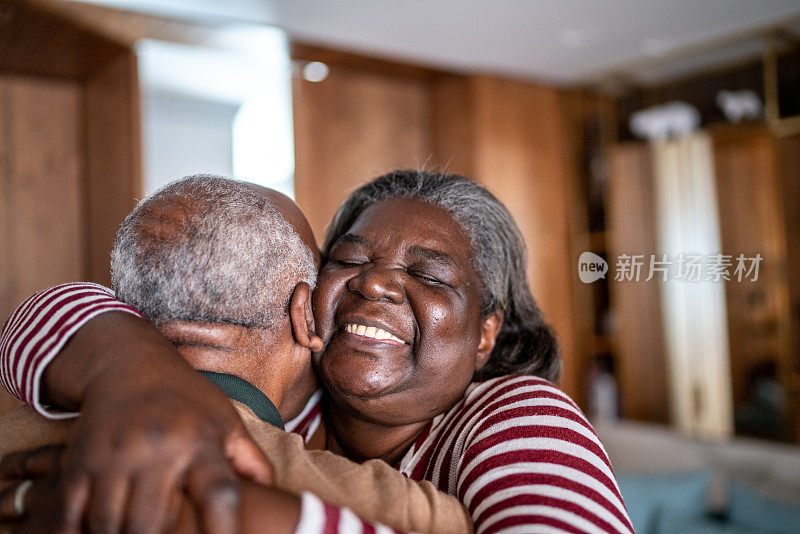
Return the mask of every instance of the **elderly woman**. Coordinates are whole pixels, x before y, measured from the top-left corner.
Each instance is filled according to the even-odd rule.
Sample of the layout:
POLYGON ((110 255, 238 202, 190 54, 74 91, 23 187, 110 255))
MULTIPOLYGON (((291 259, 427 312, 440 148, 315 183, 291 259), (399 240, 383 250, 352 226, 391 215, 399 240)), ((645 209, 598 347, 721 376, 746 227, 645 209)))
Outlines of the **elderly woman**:
MULTIPOLYGON (((382 176, 355 191, 336 214, 324 244, 325 259, 314 295, 316 326, 325 348, 314 356, 315 368, 326 389, 319 408, 315 396, 298 420, 287 425, 314 442, 357 461, 380 457, 414 480, 430 480, 438 488, 458 497, 471 512, 477 532, 632 532, 607 456, 592 429, 574 403, 547 380, 557 377, 558 363, 556 343, 533 300, 525 279, 525 252, 520 233, 506 208, 486 190, 463 177, 417 171, 399 171, 382 176)), ((316 511, 319 529, 338 527, 337 512, 323 506, 316 511)), ((25 375, 42 371, 22 366, 20 354, 10 354, 6 366, 18 363, 25 375)), ((81 387, 72 397, 92 397, 92 387, 81 387)), ((311 510, 301 511, 301 524, 310 525, 311 510)), ((114 365, 107 365, 97 375, 114 376, 114 365)), ((175 376, 165 388, 181 389, 175 376)), ((184 431, 180 437, 188 441, 200 439, 184 431)), ((34 382, 29 375, 17 387, 34 382)), ((205 417, 219 408, 205 407, 205 417)))

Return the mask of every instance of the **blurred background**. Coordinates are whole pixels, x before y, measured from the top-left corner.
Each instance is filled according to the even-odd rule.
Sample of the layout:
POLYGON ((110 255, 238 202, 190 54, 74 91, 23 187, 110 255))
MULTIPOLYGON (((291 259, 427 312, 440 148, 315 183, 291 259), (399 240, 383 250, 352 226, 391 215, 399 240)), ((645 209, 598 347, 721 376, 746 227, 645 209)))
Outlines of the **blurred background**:
MULTIPOLYGON (((621 472, 712 473, 711 512, 727 510, 732 479, 772 489, 771 494, 800 496, 800 83, 800 5, 797 1, 695 0, 454 1, 190 0, 0 0, 0 320, 32 292, 62 281, 85 280, 109 284, 108 259, 116 229, 135 201, 171 179, 198 172, 220 173, 274 187, 294 197, 307 214, 320 241, 338 204, 360 183, 399 166, 462 172, 488 187, 512 210, 527 240, 533 293, 560 337, 565 361, 560 385, 591 416, 621 472), (608 269, 591 282, 581 276, 587 256, 608 269), (704 269, 695 280, 685 277, 685 256, 697 256, 704 269)), ((0 411, 16 403, 4 395, 0 411)))

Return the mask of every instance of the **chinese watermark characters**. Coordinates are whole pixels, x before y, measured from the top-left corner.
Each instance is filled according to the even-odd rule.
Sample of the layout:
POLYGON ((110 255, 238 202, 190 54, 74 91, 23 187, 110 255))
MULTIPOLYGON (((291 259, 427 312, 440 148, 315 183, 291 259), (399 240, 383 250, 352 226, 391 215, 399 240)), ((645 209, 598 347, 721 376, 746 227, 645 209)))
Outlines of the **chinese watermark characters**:
MULTIPOLYGON (((763 259, 760 253, 750 256, 739 254, 737 256, 719 253, 702 255, 681 253, 676 256, 665 254, 622 254, 617 257, 614 265, 613 280, 619 282, 649 282, 653 280, 664 282, 671 280, 683 282, 718 282, 731 281, 742 282, 746 281, 755 282, 759 276, 759 267, 763 259)), ((584 252, 580 257, 578 263, 578 276, 583 283, 590 283, 605 277, 610 270, 607 260, 591 252, 584 252)))

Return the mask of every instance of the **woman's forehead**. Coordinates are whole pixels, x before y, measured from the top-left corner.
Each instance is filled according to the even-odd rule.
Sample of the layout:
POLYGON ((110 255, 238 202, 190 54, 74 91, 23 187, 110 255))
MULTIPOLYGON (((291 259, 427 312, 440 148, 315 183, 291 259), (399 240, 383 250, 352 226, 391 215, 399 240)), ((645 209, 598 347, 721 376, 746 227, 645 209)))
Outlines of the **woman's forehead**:
POLYGON ((385 241, 395 244, 402 244, 418 253, 432 255, 443 253, 453 257, 462 256, 469 258, 470 243, 466 233, 447 210, 419 199, 403 197, 398 197, 377 202, 368 207, 360 214, 346 234, 348 239, 363 240, 364 244, 375 244, 385 241))

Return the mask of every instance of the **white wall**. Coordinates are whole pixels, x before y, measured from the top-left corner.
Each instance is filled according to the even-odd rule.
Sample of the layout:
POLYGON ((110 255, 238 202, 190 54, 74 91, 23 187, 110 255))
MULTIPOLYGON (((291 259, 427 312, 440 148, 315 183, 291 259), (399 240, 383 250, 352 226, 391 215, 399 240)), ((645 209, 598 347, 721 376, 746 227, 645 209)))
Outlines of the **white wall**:
POLYGON ((205 172, 233 176, 232 137, 232 125, 239 106, 234 104, 193 99, 184 95, 150 95, 143 98, 145 189, 147 195, 164 184, 185 175, 205 172))
POLYGON ((291 71, 286 38, 281 30, 261 26, 231 25, 219 29, 203 44, 188 44, 142 39, 136 45, 143 98, 145 185, 148 193, 167 182, 188 174, 211 172, 250 181, 275 188, 293 197, 294 160, 291 100, 291 71))

